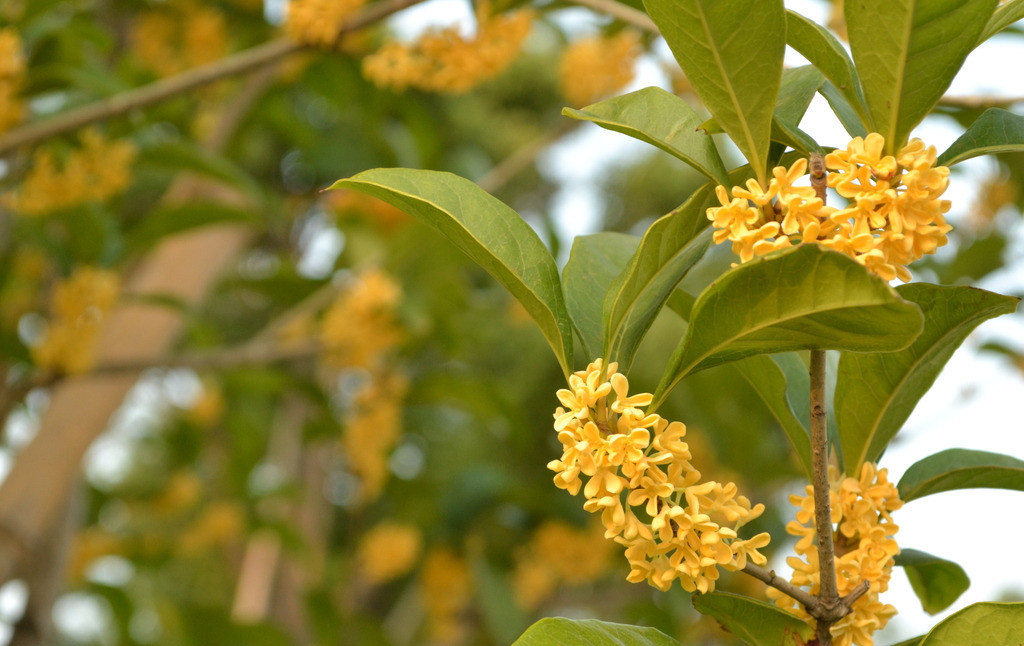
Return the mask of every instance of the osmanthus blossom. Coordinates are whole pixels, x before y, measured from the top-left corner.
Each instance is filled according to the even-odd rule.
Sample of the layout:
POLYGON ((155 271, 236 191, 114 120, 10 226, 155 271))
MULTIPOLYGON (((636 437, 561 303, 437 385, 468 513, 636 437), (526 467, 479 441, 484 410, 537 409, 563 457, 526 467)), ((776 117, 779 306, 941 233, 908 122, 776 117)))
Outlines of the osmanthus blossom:
POLYGON ((766 532, 745 540, 738 537, 739 527, 763 514, 764 505, 752 505, 746 497, 739 495, 735 484, 701 480, 701 474, 692 466, 683 423, 644 412, 654 398, 648 393, 630 395, 627 377, 617 372, 617 365, 597 359, 585 369, 570 376, 569 387, 556 393, 563 406, 556 409, 554 426, 564 450, 561 458, 548 463, 557 486, 575 495, 583 490, 585 510, 599 515, 607 537, 623 545, 632 569, 627 579, 634 582, 645 581, 665 591, 677 580, 686 591, 712 592, 721 569, 740 570, 748 560, 761 565, 767 560, 758 550, 770 542, 766 532))
POLYGON ((872 133, 865 137, 854 138, 844 150, 837 149, 825 157, 828 185, 848 202, 841 208, 824 204, 812 187, 793 185, 807 172, 807 159, 800 158, 789 167, 775 167, 766 188, 751 178, 744 187, 715 187, 720 206, 708 208, 707 216, 713 223, 715 243, 730 242, 741 263, 794 244, 816 243, 854 258, 873 273, 887 280, 910 281, 911 275, 906 266, 947 243, 946 234, 953 228, 946 223, 944 215, 950 208, 950 201, 939 199, 948 185, 949 168, 936 165, 936 149, 914 138, 895 155, 884 155, 885 140, 880 134, 872 133))
MULTIPOLYGON (((879 595, 887 590, 895 557, 900 551, 894 536, 899 530, 890 513, 903 507, 896 486, 888 481, 886 468, 878 469, 873 463, 863 463, 859 478, 841 477, 834 468, 830 472, 831 521, 834 526, 835 563, 839 596, 846 596, 865 580, 869 583, 869 590, 853 603, 852 612, 834 624, 831 629, 834 646, 874 646, 873 632, 884 627, 897 612, 894 607, 879 600, 879 595)), ((816 595, 820 590, 820 571, 817 548, 817 535, 814 524, 814 502, 812 488, 808 485, 805 496, 793 495, 789 499, 798 509, 795 520, 787 524, 787 532, 799 538, 794 549, 798 556, 790 556, 786 562, 795 570, 790 582, 816 595)), ((813 624, 814 620, 795 600, 771 587, 766 593, 781 607, 813 624)))

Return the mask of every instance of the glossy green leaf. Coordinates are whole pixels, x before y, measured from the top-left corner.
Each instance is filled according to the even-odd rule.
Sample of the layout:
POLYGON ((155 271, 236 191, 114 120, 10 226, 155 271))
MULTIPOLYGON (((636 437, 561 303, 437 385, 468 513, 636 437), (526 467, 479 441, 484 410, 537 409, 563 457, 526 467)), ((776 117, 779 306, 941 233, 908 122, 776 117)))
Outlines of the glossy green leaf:
POLYGON ((543 619, 533 624, 512 646, 680 646, 679 642, 653 628, 612 623, 595 620, 577 620, 556 617, 543 619))
POLYGON ((641 340, 678 283, 703 255, 710 243, 709 222, 705 213, 712 192, 710 185, 706 185, 676 210, 653 223, 643 237, 633 259, 609 292, 604 305, 607 332, 603 356, 621 363, 621 369, 627 369, 641 340))
POLYGON ((645 0, 645 5, 696 92, 754 169, 759 179, 765 179, 773 113, 782 73, 786 36, 786 17, 782 0, 736 0, 726 3, 715 0, 645 0))
POLYGON ((681 379, 689 373, 753 355, 805 349, 836 349, 860 352, 897 350, 906 346, 921 332, 922 322, 919 307, 903 300, 882 280, 868 273, 859 263, 844 255, 825 250, 816 245, 801 245, 750 261, 726 273, 699 296, 693 310, 691 324, 683 341, 674 353, 656 394, 656 403, 681 379))
POLYGON ((604 329, 603 304, 609 288, 627 265, 637 249, 640 239, 635 236, 612 232, 603 232, 575 238, 568 261, 563 269, 562 275, 567 308, 582 342, 588 358, 595 358, 604 346, 604 329))
POLYGON ((565 305, 558 273, 553 257, 532 228, 514 211, 470 181, 452 174, 434 171, 396 168, 369 170, 336 182, 330 188, 348 188, 369 194, 402 209, 437 229, 510 291, 537 323, 554 351, 566 375, 571 374, 573 340, 570 319, 565 305))
POLYGON ((1024 603, 981 602, 969 606, 949 616, 934 627, 920 643, 920 646, 1015 646, 1020 643, 1024 634, 1024 603))
POLYGON ((794 354, 773 356, 759 355, 751 356, 731 364, 739 374, 753 389, 761 400, 776 419, 792 445, 808 477, 811 475, 811 452, 809 432, 796 415, 787 396, 787 375, 776 360, 781 357, 790 357, 796 359, 794 354))
POLYGON ((1011 0, 997 7, 997 8, 983 30, 982 35, 979 37, 978 44, 980 44, 1008 27, 1024 18, 1024 0, 1011 0))
POLYGON ((908 134, 931 110, 949 86, 967 56, 974 47, 997 4, 997 0, 861 0, 844 5, 851 51, 861 82, 873 130, 884 136, 888 152, 896 150, 905 142, 908 134))
POLYGON ((787 11, 787 44, 806 58, 831 82, 855 113, 860 123, 864 124, 869 121, 859 78, 853 62, 840 41, 826 28, 793 11, 787 11))
POLYGON ((944 287, 923 283, 914 283, 899 287, 897 291, 903 298, 918 305, 925 316, 924 330, 910 346, 898 352, 874 353, 847 353, 842 356, 838 369, 835 413, 847 473, 855 477, 864 461, 877 461, 956 349, 973 329, 989 318, 1012 312, 1016 307, 1018 299, 968 287, 944 287))
POLYGON ((771 604, 745 596, 721 592, 704 594, 695 594, 692 599, 693 605, 698 611, 715 619, 727 630, 750 646, 800 646, 812 637, 814 631, 807 623, 771 604))
POLYGON ((970 580, 961 566, 955 563, 918 550, 903 548, 895 559, 895 565, 903 567, 914 591, 926 612, 933 615, 946 609, 960 597, 970 586, 970 580))
POLYGON ((988 154, 1019 151, 1024 150, 1024 117, 1000 108, 990 108, 981 114, 961 136, 945 151, 938 157, 937 164, 950 166, 970 158, 988 154))
POLYGON ((920 646, 920 644, 924 638, 924 634, 913 638, 902 641, 892 645, 893 646, 920 646))
POLYGON ((953 490, 975 488, 993 488, 1024 491, 1024 461, 1003 454, 963 449, 947 449, 916 462, 905 472, 898 485, 901 499, 906 502, 929 495, 953 490))
POLYGON ((724 184, 727 180, 727 172, 712 138, 699 128, 704 119, 693 110, 688 103, 679 97, 658 87, 650 87, 606 100, 581 109, 563 108, 563 115, 576 119, 590 121, 603 128, 625 134, 653 145, 682 160, 717 183, 724 184))
POLYGON ((781 142, 794 149, 805 153, 821 151, 821 147, 806 133, 798 127, 811 101, 824 81, 821 72, 812 66, 803 66, 785 70, 780 87, 778 99, 773 118, 773 140, 781 142))
MULTIPOLYGON (((769 356, 757 355, 734 362, 729 365, 748 383, 775 418, 787 436, 808 476, 811 474, 811 456, 809 432, 799 416, 794 411, 800 409, 806 415, 809 411, 809 374, 806 366, 794 352, 769 356), (795 402, 799 408, 794 407, 795 402)), ((665 304, 688 323, 695 301, 694 297, 680 289, 675 289, 665 304)))

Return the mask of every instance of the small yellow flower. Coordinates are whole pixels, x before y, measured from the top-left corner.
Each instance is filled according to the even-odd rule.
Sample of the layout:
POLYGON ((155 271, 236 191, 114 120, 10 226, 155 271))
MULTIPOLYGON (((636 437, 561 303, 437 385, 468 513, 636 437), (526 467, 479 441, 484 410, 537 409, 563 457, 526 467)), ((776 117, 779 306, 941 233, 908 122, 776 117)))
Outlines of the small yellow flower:
POLYGON ((884 138, 875 132, 864 137, 853 138, 845 150, 836 150, 825 157, 828 185, 850 202, 843 208, 826 206, 811 187, 793 185, 806 172, 807 160, 799 159, 790 168, 776 167, 766 188, 751 178, 744 187, 715 187, 720 206, 709 208, 707 214, 714 227, 713 239, 718 244, 729 240, 742 263, 793 244, 813 242, 854 258, 869 271, 887 280, 909 281, 911 276, 906 266, 947 242, 946 235, 951 229, 943 217, 950 207, 949 201, 940 199, 948 184, 948 167, 935 166, 936 151, 915 138, 895 155, 884 155, 884 138))
POLYGON ((568 388, 557 392, 562 405, 555 412, 555 428, 563 448, 562 456, 547 466, 556 473, 554 483, 574 495, 583 490, 585 510, 599 515, 607 537, 623 545, 631 568, 629 581, 645 581, 661 589, 668 589, 676 579, 686 591, 713 591, 720 569, 740 570, 748 560, 762 565, 766 558, 757 551, 769 541, 767 533, 742 541, 735 530, 763 513, 764 508, 737 494, 737 486, 713 481, 700 482, 700 473, 690 464, 690 449, 684 440, 686 426, 643 411, 654 399, 647 393, 630 395, 628 381, 614 363, 606 365, 598 358, 585 369, 570 376, 568 388), (642 520, 635 510, 650 519, 642 520))
MULTIPOLYGON (((874 646, 873 632, 884 627, 896 611, 895 607, 879 602, 879 595, 887 590, 895 557, 899 552, 899 547, 893 536, 899 531, 890 514, 902 507, 896 486, 888 481, 886 469, 877 469, 873 463, 864 463, 859 478, 841 477, 835 469, 831 469, 831 506, 836 558, 837 585, 840 596, 848 594, 865 580, 870 584, 868 591, 853 604, 852 612, 832 626, 833 643, 837 646, 874 646)), ((799 508, 795 520, 787 524, 787 532, 800 538, 795 547, 798 556, 789 557, 786 562, 795 570, 790 582, 806 589, 812 594, 818 594, 820 587, 820 571, 816 546, 817 540, 814 524, 814 504, 812 487, 808 486, 804 496, 790 496, 791 502, 799 508)), ((781 607, 812 624, 813 620, 796 601, 771 587, 766 593, 781 607)))

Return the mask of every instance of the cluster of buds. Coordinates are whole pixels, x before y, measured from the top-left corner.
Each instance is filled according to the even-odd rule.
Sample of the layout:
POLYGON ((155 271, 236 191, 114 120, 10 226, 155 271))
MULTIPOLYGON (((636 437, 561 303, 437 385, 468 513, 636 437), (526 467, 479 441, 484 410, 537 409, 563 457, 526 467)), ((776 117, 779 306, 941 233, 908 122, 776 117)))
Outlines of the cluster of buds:
POLYGON ((555 485, 575 495, 583 490, 586 511, 599 514, 607 537, 625 546, 625 553, 632 569, 627 579, 634 582, 645 581, 665 591, 678 579, 684 590, 706 592, 714 590, 720 567, 733 571, 743 569, 748 561, 763 565, 767 560, 757 549, 767 545, 771 537, 766 533, 740 540, 736 530, 763 513, 763 505, 752 506, 747 498, 739 495, 735 483, 701 482, 701 474, 691 465, 685 425, 643 411, 654 399, 647 392, 629 396, 627 378, 617 371, 617 363, 605 365, 600 358, 570 377, 569 387, 556 393, 563 406, 556 409, 554 426, 564 450, 562 457, 549 463, 548 468, 555 472, 555 485))
POLYGON ((938 199, 948 186, 949 168, 936 165, 936 149, 913 139, 894 156, 884 154, 884 138, 876 133, 852 139, 846 150, 837 150, 825 156, 828 186, 850 202, 845 208, 828 207, 811 186, 793 186, 807 171, 807 160, 799 159, 790 168, 776 167, 767 188, 751 178, 744 187, 715 188, 721 206, 708 208, 708 218, 713 221, 715 243, 730 240, 742 263, 777 249, 811 241, 852 257, 873 273, 887 280, 899 279, 906 282, 912 277, 905 266, 947 243, 946 234, 953 228, 945 222, 944 215, 950 208, 950 201, 938 199))

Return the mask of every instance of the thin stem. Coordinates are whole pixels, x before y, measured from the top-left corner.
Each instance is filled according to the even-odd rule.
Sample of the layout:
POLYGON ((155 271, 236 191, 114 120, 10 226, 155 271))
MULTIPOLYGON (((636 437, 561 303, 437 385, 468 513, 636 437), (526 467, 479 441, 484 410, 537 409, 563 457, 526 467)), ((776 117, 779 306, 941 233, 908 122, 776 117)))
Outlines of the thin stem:
MULTIPOLYGON (((294 53, 306 49, 305 45, 286 39, 277 39, 182 73, 69 111, 45 120, 15 129, 0 137, 0 155, 6 154, 23 145, 30 144, 144 107, 151 105, 185 92, 234 75, 249 73, 279 61, 294 53)), ((343 26, 338 35, 365 27, 403 9, 425 0, 391 0, 372 5, 343 26)))
POLYGON ((794 585, 787 580, 776 575, 775 570, 769 570, 748 562, 744 567, 742 571, 791 597, 800 603, 813 615, 820 606, 819 600, 808 592, 794 585))
MULTIPOLYGON (((825 350, 811 350, 810 379, 812 464, 812 476, 820 583, 819 600, 826 610, 838 607, 839 599, 834 560, 833 526, 831 521, 830 492, 828 473, 828 454, 825 401, 825 350)), ((818 617, 818 638, 822 646, 831 644, 830 626, 836 620, 828 621, 818 617)))

